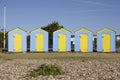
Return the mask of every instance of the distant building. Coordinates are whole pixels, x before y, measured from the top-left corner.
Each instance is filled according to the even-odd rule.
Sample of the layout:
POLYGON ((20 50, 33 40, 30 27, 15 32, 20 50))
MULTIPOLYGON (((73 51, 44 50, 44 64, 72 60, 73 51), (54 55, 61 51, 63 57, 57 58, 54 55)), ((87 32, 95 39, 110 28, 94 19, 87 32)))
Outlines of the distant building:
POLYGON ((120 52, 120 35, 116 35, 116 46, 117 52, 120 52))
POLYGON ((120 35, 116 35, 116 40, 120 40, 120 35))
POLYGON ((73 35, 71 35, 71 42, 74 46, 75 42, 75 36, 73 35))
POLYGON ((97 35, 95 34, 93 34, 93 42, 97 37, 97 35))

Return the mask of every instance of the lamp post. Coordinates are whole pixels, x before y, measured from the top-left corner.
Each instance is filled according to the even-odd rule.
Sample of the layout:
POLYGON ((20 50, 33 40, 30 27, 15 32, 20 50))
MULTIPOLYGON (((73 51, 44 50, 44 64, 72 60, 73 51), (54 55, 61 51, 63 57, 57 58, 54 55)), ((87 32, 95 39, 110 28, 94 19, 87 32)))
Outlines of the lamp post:
POLYGON ((5 37, 6 29, 6 5, 4 5, 4 45, 3 43, 4 50, 6 47, 6 35, 5 37))

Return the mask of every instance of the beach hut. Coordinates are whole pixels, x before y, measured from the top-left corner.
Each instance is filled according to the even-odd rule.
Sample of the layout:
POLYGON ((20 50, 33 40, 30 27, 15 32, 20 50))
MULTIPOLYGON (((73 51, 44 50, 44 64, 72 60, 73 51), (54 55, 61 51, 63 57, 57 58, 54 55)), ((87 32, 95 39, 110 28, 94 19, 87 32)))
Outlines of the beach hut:
POLYGON ((100 52, 115 52, 116 51, 116 47, 114 46, 116 46, 115 42, 116 44, 115 36, 116 32, 113 30, 108 28, 104 28, 98 31, 97 32, 97 51, 100 52))
POLYGON ((40 28, 38 28, 36 29, 31 31, 30 34, 30 51, 33 52, 44 52, 48 51, 48 32, 40 28))
POLYGON ((8 52, 26 52, 27 50, 27 43, 26 38, 27 34, 26 31, 20 28, 16 28, 11 30, 8 32, 8 52))
POLYGON ((53 32, 53 51, 64 52, 71 51, 71 32, 63 28, 62 28, 58 30, 53 32))
POLYGON ((82 28, 76 31, 75 32, 75 51, 86 52, 92 52, 93 50, 93 32, 85 28, 82 28))

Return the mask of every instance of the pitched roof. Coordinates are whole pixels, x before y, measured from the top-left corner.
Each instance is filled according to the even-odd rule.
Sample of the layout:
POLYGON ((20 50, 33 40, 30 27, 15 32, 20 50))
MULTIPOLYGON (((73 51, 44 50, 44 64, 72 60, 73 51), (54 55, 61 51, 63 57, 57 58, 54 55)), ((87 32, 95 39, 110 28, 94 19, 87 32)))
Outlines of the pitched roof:
POLYGON ((30 33, 34 32, 38 30, 41 30, 48 33, 48 32, 41 28, 37 28, 31 31, 30 32, 30 33))
POLYGON ((8 33, 13 31, 16 30, 20 30, 24 32, 28 32, 18 27, 15 28, 10 30, 9 29, 8 33))
POLYGON ((64 28, 60 28, 60 29, 53 32, 53 33, 57 32, 61 30, 63 30, 67 32, 72 33, 72 32, 64 28))
POLYGON ((88 32, 93 33, 92 31, 87 29, 88 28, 81 28, 77 30, 73 33, 77 33, 84 30, 88 32))
POLYGON ((97 31, 97 33, 104 32, 102 31, 108 30, 108 31, 116 33, 117 32, 111 29, 106 27, 104 28, 103 28, 97 31))

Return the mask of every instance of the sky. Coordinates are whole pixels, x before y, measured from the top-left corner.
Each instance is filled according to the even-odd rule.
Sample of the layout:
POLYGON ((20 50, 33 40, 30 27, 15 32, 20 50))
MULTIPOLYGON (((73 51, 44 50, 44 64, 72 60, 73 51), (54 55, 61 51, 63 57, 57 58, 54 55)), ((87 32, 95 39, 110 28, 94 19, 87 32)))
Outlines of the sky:
POLYGON ((3 27, 3 19, 4 17, 3 12, 4 2, 6 5, 7 12, 6 23, 6 27, 7 31, 8 31, 17 27, 19 27, 27 31, 28 32, 36 28, 45 26, 54 21, 60 22, 58 23, 63 26, 67 29, 73 32, 83 27, 84 27, 94 32, 95 33, 100 29, 107 27, 112 29, 116 31, 118 35, 119 33, 120 35, 120 0, 0 0, 0 29, 4 28, 3 27))

